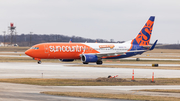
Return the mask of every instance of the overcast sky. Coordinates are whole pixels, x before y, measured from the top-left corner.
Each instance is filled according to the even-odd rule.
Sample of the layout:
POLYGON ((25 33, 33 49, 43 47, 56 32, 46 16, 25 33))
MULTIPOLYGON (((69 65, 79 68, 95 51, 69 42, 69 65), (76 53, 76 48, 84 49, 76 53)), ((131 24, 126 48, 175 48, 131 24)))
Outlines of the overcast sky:
POLYGON ((7 26, 9 26, 12 21, 17 28, 18 34, 33 32, 36 34, 60 34, 69 36, 73 36, 73 35, 87 38, 91 38, 95 39, 99 38, 108 40, 113 39, 116 41, 127 41, 135 38, 150 16, 156 16, 155 21, 151 38, 151 44, 157 39, 159 40, 159 43, 177 43, 180 38, 180 0, 0 0, 0 35, 5 29, 7 32, 7 26))

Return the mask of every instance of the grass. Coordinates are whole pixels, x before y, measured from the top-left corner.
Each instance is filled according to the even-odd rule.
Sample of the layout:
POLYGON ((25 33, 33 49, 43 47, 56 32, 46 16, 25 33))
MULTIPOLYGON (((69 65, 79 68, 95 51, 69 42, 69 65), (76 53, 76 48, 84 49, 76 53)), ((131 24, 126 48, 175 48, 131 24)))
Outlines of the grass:
POLYGON ((14 83, 25 84, 35 85, 48 86, 118 86, 137 85, 180 85, 180 78, 155 78, 155 83, 151 83, 151 79, 137 78, 135 78, 135 82, 132 82, 130 78, 125 79, 115 78, 106 78, 88 79, 51 79, 29 78, 19 78, 15 79, 0 79, 0 82, 14 83))
POLYGON ((158 92, 171 93, 180 93, 180 90, 168 89, 146 89, 144 90, 137 90, 140 91, 153 92, 158 92))
POLYGON ((154 50, 146 52, 149 53, 180 53, 180 50, 178 49, 157 49, 155 48, 154 50))
POLYGON ((33 59, 29 57, 0 57, 0 62, 32 62, 33 59))
POLYGON ((30 48, 31 47, 0 47, 0 52, 25 52, 26 50, 30 48))
MULTIPOLYGON (((36 63, 37 61, 38 60, 34 60, 30 57, 22 57, 18 55, 16 55, 20 57, 0 57, 0 62, 32 62, 36 63)), ((59 63, 61 62, 57 59, 42 59, 42 63, 45 62, 45 63, 48 62, 55 63, 59 63)))
POLYGON ((138 100, 153 101, 180 101, 180 98, 169 97, 153 96, 148 96, 138 95, 122 94, 110 94, 100 93, 96 93, 80 92, 40 92, 43 94, 55 95, 62 96, 66 96, 79 97, 94 98, 98 98, 113 99, 121 99, 134 100, 138 100))
POLYGON ((133 60, 119 59, 121 60, 113 59, 104 59, 103 62, 106 63, 122 64, 130 64, 128 63, 137 64, 158 64, 156 63, 161 64, 171 64, 169 63, 174 64, 180 64, 180 61, 176 61, 172 60, 174 61, 170 60, 141 60, 139 61, 133 60))

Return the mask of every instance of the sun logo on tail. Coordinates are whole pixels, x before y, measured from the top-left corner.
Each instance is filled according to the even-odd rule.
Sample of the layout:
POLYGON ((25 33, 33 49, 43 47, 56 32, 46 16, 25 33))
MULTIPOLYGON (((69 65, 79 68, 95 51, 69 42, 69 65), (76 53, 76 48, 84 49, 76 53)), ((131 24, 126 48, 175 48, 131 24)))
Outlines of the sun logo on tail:
POLYGON ((133 44, 139 44, 140 46, 145 45, 149 45, 150 40, 153 27, 154 19, 153 15, 152 17, 149 18, 149 19, 144 26, 137 36, 133 41, 133 44))

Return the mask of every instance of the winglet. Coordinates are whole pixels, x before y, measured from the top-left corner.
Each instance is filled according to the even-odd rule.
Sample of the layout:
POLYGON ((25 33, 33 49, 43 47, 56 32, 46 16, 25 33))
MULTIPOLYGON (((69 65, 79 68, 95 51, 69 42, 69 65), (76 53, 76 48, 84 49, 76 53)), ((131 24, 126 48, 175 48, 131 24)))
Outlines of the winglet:
POLYGON ((157 39, 149 50, 153 50, 154 49, 156 44, 158 40, 157 39))

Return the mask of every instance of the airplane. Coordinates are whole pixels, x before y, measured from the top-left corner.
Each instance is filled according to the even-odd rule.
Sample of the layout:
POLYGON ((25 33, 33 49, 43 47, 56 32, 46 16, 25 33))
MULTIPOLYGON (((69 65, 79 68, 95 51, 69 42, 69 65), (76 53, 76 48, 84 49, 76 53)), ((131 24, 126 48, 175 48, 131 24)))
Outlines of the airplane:
POLYGON ((41 43, 33 46, 25 52, 25 54, 33 58, 33 59, 38 61, 38 64, 41 64, 41 59, 58 59, 63 62, 71 62, 75 60, 76 59, 82 59, 80 60, 84 63, 82 64, 95 63, 98 65, 100 65, 104 62, 101 61, 104 59, 114 59, 125 58, 141 54, 147 51, 153 50, 158 40, 155 41, 153 45, 149 45, 150 40, 152 32, 155 16, 150 16, 150 17, 136 37, 132 40, 122 43, 73 43, 72 44, 71 39, 69 43, 62 43, 58 42, 46 43, 41 43))

